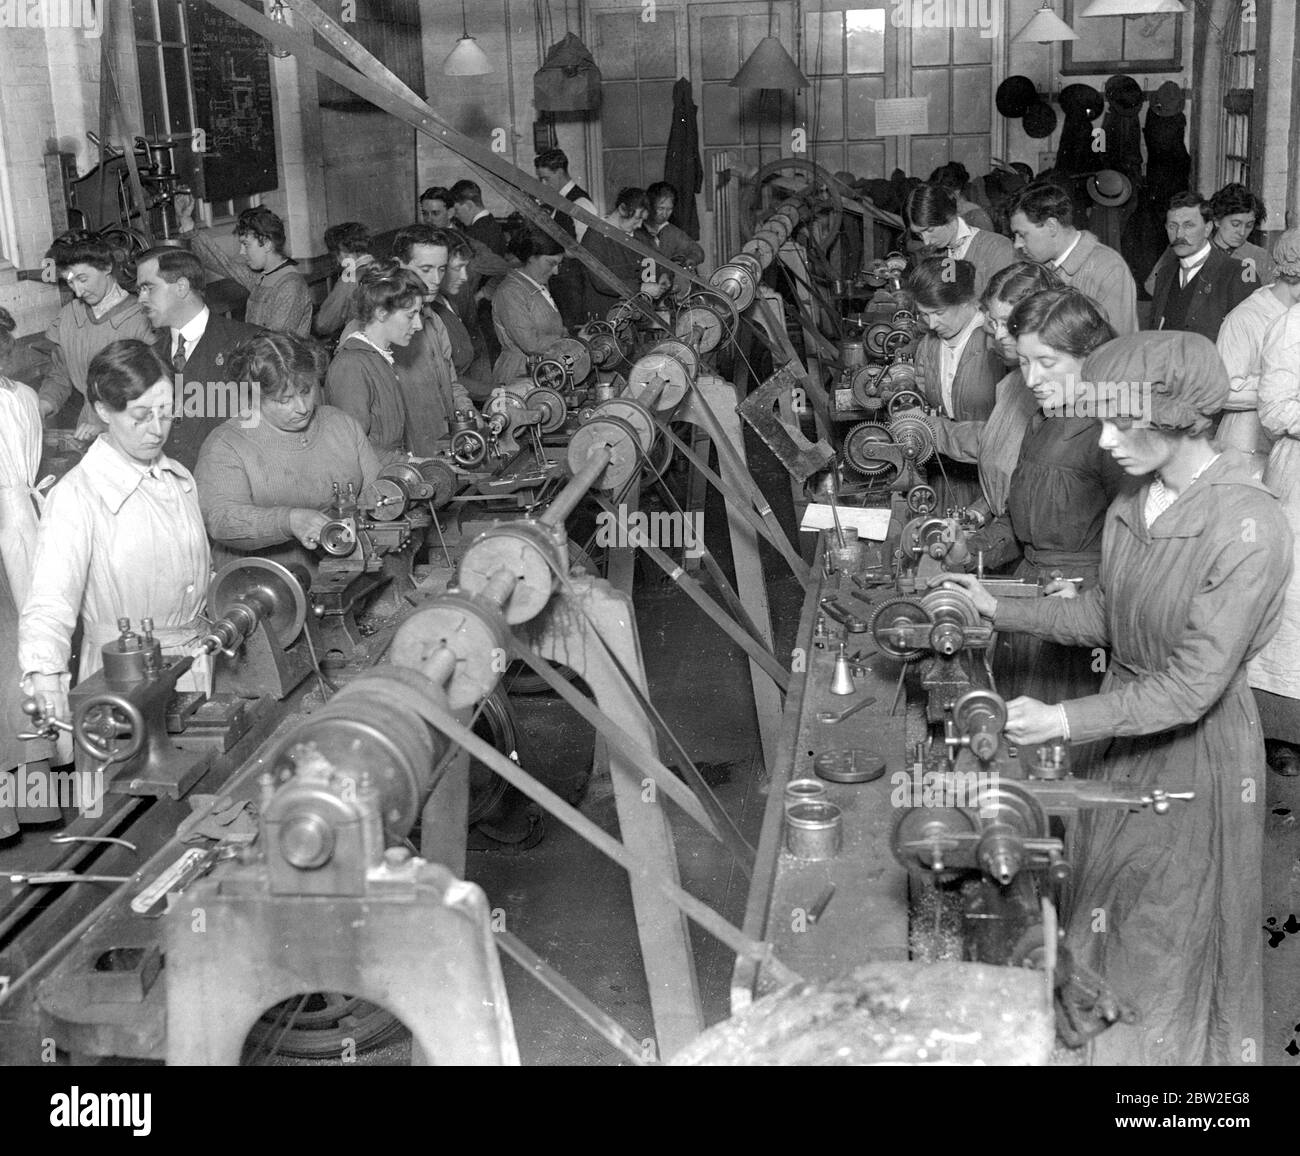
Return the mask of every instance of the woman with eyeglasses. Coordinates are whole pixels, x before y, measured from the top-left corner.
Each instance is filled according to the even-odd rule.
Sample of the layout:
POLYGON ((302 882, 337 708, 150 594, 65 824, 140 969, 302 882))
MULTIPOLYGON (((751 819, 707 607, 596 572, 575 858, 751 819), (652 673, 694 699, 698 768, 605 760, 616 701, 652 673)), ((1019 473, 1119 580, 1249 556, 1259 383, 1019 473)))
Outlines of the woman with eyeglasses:
MULTIPOLYGON (((111 343, 96 355, 87 369, 87 397, 105 428, 81 460, 50 492, 37 536, 30 591, 21 612, 17 650, 26 693, 40 696, 59 718, 68 719, 72 635, 80 621, 84 636, 76 665, 80 682, 101 668, 101 648, 119 635, 118 619, 126 617, 138 632, 142 618, 150 618, 165 652, 181 649, 196 638, 210 574, 209 548, 192 474, 162 451, 173 422, 173 385, 170 368, 148 343, 130 338, 111 343)), ((203 689, 203 673, 192 670, 178 685, 179 689, 203 689)), ((64 733, 59 744, 70 761, 71 750, 64 733)))

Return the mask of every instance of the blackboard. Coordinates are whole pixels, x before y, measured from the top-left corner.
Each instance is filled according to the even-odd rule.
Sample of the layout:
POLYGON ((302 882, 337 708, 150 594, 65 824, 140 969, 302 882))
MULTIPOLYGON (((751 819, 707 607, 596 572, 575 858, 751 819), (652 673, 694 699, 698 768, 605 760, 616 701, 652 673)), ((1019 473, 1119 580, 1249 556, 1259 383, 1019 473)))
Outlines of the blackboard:
MULTIPOLYGON (((186 10, 189 33, 196 130, 206 133, 206 151, 201 154, 196 193, 203 199, 216 202, 268 191, 278 186, 268 42, 252 30, 236 22, 202 0, 187 0, 186 10)), ((260 2, 249 5, 261 13, 260 2)))

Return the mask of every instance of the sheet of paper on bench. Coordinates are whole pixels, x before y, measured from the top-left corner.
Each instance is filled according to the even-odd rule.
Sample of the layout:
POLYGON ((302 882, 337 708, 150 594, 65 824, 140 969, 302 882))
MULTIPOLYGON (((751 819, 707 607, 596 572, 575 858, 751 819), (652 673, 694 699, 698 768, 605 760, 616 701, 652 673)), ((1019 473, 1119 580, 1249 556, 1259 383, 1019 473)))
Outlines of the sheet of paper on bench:
MULTIPOLYGON (((856 527, 860 538, 881 541, 886 539, 890 520, 890 508, 836 507, 842 527, 856 527)), ((830 504, 810 503, 805 510, 800 529, 806 531, 835 528, 830 504)))

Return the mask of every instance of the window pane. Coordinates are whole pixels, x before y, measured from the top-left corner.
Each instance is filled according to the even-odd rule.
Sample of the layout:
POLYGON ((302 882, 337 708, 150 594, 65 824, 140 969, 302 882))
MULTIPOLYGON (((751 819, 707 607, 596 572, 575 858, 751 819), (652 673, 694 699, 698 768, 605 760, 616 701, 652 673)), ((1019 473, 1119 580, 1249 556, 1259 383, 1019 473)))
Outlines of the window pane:
MULTIPOLYGON (((153 0, 134 0, 131 6, 135 38, 139 40, 157 40, 157 31, 153 0)), ((102 4, 111 0, 100 0, 102 4)))
POLYGON ((840 79, 828 79, 821 82, 815 91, 816 99, 810 101, 808 132, 810 142, 843 140, 844 132, 843 95, 844 80, 840 79))
POLYGON ((673 81, 641 82, 640 89, 641 127, 643 145, 666 145, 672 122, 672 93, 673 81))
POLYGON ((189 90, 185 62, 185 48, 167 47, 162 50, 164 76, 168 100, 170 123, 167 127, 169 132, 174 133, 186 132, 191 128, 189 113, 189 90))
POLYGON ((875 138, 875 101, 884 97, 884 77, 856 77, 847 79, 847 113, 849 138, 855 140, 869 140, 875 138))
POLYGON ((847 168, 857 176, 869 178, 884 177, 884 145, 877 143, 871 144, 850 144, 847 149, 847 168))
POLYGON ((605 147, 612 149, 638 146, 640 142, 637 88, 636 83, 614 83, 605 85, 601 113, 603 142, 605 147))
POLYGON ((703 138, 712 146, 738 144, 740 139, 740 91, 719 83, 704 86, 700 103, 703 113, 702 128, 703 138))
POLYGON ((627 79, 635 77, 635 24, 638 17, 631 15, 615 14, 611 15, 601 15, 596 18, 596 49, 594 55, 599 61, 603 79, 627 79))
POLYGON ((949 63, 949 44, 951 36, 948 28, 913 28, 911 31, 912 61, 915 66, 945 65, 949 63))
POLYGON ((155 121, 165 131, 165 119, 159 61, 159 49, 151 46, 138 46, 137 51, 138 68, 141 92, 141 100, 144 123, 151 132, 155 121))
MULTIPOLYGON (((952 69, 952 86, 953 132, 972 133, 989 132, 991 127, 991 70, 987 67, 956 68, 952 69)), ((931 127, 935 124, 932 118, 931 127)))
MULTIPOLYGON (((162 41, 183 42, 179 0, 158 0, 158 11, 162 41)), ((100 3, 107 3, 111 0, 99 0, 100 3)), ((136 0, 136 7, 140 7, 140 0, 136 0)))
POLYGON ((843 38, 844 14, 839 12, 806 13, 804 19, 804 40, 803 49, 807 75, 840 75, 843 71, 843 38))
POLYGON ((874 73, 884 73, 884 51, 885 13, 883 9, 873 10, 854 10, 846 12, 847 30, 847 71, 855 73, 867 72, 874 73))
POLYGON ((957 137, 952 140, 951 159, 963 163, 971 174, 978 176, 990 170, 990 143, 987 135, 972 137, 957 137))
POLYGON ((652 22, 636 22, 636 43, 638 75, 642 77, 677 78, 677 50, 675 21, 668 18, 652 22))
POLYGON ((702 80, 730 80, 737 72, 741 62, 739 49, 737 20, 730 17, 705 18, 700 21, 702 80))
POLYGON ((913 137, 911 143, 911 161, 910 172, 918 174, 928 174, 949 161, 949 145, 947 137, 928 137, 913 137))
POLYGON ((953 63, 987 63, 991 61, 992 37, 980 34, 991 30, 971 27, 953 29, 953 63))
POLYGON ((912 95, 919 97, 928 97, 928 126, 931 133, 947 133, 949 129, 949 115, 951 104, 949 93, 949 74, 947 69, 915 70, 912 75, 912 95))

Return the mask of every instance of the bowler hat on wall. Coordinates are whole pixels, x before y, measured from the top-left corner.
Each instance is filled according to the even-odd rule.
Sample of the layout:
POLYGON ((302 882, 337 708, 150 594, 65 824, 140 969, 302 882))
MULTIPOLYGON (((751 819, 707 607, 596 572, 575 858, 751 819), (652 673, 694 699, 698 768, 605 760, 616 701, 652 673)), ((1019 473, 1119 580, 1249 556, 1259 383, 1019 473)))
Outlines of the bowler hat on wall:
POLYGON ((1126 175, 1118 171, 1107 169, 1091 175, 1087 178, 1086 189, 1090 198, 1099 205, 1108 206, 1119 206, 1125 204, 1132 196, 1132 183, 1126 175))
POLYGON ((1183 110, 1185 97, 1182 87, 1176 82, 1171 80, 1163 83, 1152 97, 1150 103, 1152 111, 1157 115, 1163 117, 1174 117, 1183 110))
POLYGON ((1078 83, 1073 83, 1062 89, 1059 99, 1060 106, 1067 116, 1073 114, 1081 116, 1090 121, 1097 119, 1104 111, 1104 99, 1101 93, 1090 85, 1078 83))
POLYGON ((996 107, 1000 115, 1010 118, 1019 118, 1039 100, 1036 86, 1032 80, 1022 75, 1014 75, 1004 80, 998 87, 995 96, 996 107))
POLYGON ((1023 118, 1023 125, 1025 133, 1032 138, 1039 139, 1050 137, 1057 127, 1057 114, 1051 106, 1040 100, 1026 111, 1023 118))
POLYGON ((1126 75, 1115 75, 1108 79, 1105 86, 1105 96, 1107 101, 1119 111, 1132 111, 1140 108, 1144 99, 1143 91, 1135 79, 1126 75))

